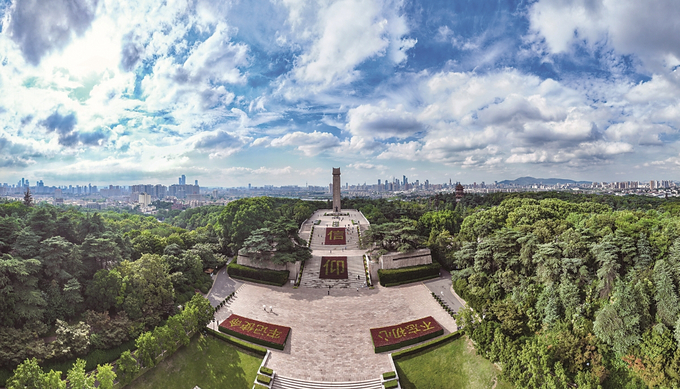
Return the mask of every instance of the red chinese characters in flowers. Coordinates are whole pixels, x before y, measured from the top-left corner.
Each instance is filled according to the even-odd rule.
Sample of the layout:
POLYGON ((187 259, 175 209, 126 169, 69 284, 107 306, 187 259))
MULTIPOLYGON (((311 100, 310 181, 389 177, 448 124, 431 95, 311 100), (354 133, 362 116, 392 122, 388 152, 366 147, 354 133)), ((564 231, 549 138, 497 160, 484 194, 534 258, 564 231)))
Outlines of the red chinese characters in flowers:
POLYGON ((348 277, 347 257, 325 257, 325 256, 321 258, 321 264, 319 276, 320 279, 347 279, 348 277))
POLYGON ((388 327, 374 328, 370 329, 373 342, 377 352, 386 346, 397 345, 404 343, 413 344, 413 340, 417 340, 421 338, 428 339, 443 333, 443 328, 432 316, 388 327))
POLYGON ((325 245, 346 245, 346 232, 345 228, 337 228, 327 227, 326 230, 325 241, 325 245))
POLYGON ((235 332, 247 338, 255 338, 270 343, 283 345, 285 343, 291 328, 282 326, 276 325, 242 317, 238 315, 232 314, 219 325, 228 332, 235 332))

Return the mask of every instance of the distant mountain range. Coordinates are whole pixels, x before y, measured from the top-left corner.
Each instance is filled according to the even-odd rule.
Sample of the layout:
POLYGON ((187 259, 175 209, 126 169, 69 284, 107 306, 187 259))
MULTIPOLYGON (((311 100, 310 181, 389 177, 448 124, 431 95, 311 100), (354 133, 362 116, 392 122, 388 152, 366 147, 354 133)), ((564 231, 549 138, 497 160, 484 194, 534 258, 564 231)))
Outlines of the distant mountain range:
POLYGON ((521 177, 514 180, 506 180, 498 182, 498 184, 510 185, 514 185, 525 186, 537 184, 549 185, 566 184, 591 184, 591 181, 576 181, 568 179, 552 178, 537 178, 526 176, 528 177, 521 177))

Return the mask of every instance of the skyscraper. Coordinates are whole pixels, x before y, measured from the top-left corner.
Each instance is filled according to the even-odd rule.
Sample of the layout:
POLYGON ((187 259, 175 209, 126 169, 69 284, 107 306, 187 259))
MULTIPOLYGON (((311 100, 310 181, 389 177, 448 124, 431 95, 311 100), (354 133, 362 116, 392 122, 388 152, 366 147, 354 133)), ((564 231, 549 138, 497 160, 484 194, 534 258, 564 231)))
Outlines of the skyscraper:
POLYGON ((181 177, 181 183, 179 184, 183 185, 186 185, 186 177, 187 176, 183 175, 181 177))

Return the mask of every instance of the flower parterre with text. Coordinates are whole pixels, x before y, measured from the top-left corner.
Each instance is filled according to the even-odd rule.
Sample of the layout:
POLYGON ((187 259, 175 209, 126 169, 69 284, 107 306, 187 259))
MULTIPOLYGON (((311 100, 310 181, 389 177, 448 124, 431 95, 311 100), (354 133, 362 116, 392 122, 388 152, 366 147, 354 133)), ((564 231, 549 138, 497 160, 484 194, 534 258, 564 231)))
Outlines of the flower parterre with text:
POLYGON ((290 327, 281 326, 269 323, 262 322, 233 314, 220 324, 220 331, 260 344, 273 346, 278 345, 282 349, 286 342, 290 331, 290 327))
POLYGON ((417 343, 443 334, 443 328, 433 317, 429 316, 424 318, 387 327, 371 328, 370 330, 374 346, 376 352, 380 352, 392 350, 405 346, 417 343))

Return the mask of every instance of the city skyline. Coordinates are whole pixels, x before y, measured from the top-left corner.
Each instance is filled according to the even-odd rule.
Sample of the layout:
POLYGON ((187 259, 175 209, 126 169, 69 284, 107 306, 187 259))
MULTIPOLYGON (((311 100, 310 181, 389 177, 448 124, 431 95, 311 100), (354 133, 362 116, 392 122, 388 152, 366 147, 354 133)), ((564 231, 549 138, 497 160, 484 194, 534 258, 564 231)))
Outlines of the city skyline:
POLYGON ((14 183, 22 177, 55 185, 86 183, 99 186, 159 182, 169 185, 183 174, 207 187, 234 187, 248 185, 327 185, 330 168, 339 166, 352 185, 405 175, 411 179, 435 183, 497 181, 527 176, 595 181, 678 180, 680 158, 680 34, 680 9, 670 0, 601 2, 551 0, 496 2, 338 0, 326 2, 186 1, 169 2, 49 1, 8 0, 0 5, 0 182, 14 183))

